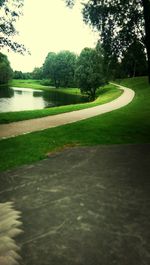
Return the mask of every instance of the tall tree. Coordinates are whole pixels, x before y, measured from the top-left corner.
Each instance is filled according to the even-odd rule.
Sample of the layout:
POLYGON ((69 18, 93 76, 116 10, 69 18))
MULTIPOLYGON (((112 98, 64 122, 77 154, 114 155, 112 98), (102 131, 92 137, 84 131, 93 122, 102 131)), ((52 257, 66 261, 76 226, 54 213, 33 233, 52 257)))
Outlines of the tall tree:
POLYGON ((124 77, 130 77, 147 75, 147 66, 146 55, 144 51, 143 45, 140 42, 136 41, 132 43, 125 52, 124 51, 123 58, 121 64, 121 71, 124 77))
POLYGON ((43 78, 43 68, 41 67, 35 67, 32 73, 31 74, 32 78, 38 80, 39 80, 43 78))
POLYGON ((56 65, 57 63, 57 77, 59 81, 59 85, 62 87, 69 87, 73 85, 74 83, 75 63, 76 65, 76 56, 73 52, 67 51, 62 51, 57 54, 56 65))
POLYGON ((46 78, 51 79, 53 82, 56 88, 57 87, 59 86, 57 79, 57 73, 56 58, 57 57, 56 53, 53 52, 49 52, 44 62, 43 67, 43 77, 46 78))
POLYGON ((24 0, 0 0, 0 48, 6 47, 9 49, 22 53, 26 50, 25 49, 24 45, 18 43, 14 41, 13 40, 14 35, 18 34, 17 33, 15 26, 15 23, 19 17, 22 13, 23 12, 21 12, 24 0))
POLYGON ((69 51, 62 51, 57 54, 52 52, 48 53, 48 54, 43 65, 43 76, 52 80, 56 88, 57 87, 67 87, 72 85, 74 80, 74 75, 76 59, 76 55, 73 53, 69 51))
POLYGON ((0 84, 7 84, 8 82, 12 77, 13 72, 12 70, 9 62, 7 56, 1 53, 0 54, 0 84))
POLYGON ((88 48, 84 48, 78 58, 76 68, 76 79, 79 87, 81 91, 81 93, 86 94, 87 94, 90 100, 94 100, 95 99, 96 91, 100 86, 104 84, 103 62, 102 52, 101 54, 100 50, 88 48))
MULTIPOLYGON (((149 83, 150 81, 150 0, 89 0, 84 6, 83 11, 84 21, 90 24, 94 27, 99 30, 100 34, 100 38, 105 52, 105 57, 108 65, 110 63, 112 56, 116 55, 118 57, 122 56, 122 54, 132 43, 136 38, 144 44, 147 51, 148 63, 148 67, 149 83)), ((72 5, 76 0, 66 0, 67 5, 72 5)))

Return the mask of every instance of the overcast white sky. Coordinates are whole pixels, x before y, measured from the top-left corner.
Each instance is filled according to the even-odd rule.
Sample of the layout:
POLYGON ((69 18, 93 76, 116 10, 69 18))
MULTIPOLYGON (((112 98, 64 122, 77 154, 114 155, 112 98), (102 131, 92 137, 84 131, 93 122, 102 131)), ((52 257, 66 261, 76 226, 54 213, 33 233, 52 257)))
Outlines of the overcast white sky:
POLYGON ((77 3, 73 9, 67 8, 63 0, 24 0, 24 7, 23 11, 24 15, 21 17, 17 23, 17 28, 19 32, 19 36, 15 39, 22 43, 30 50, 31 54, 30 56, 28 55, 23 56, 12 52, 6 52, 10 62, 13 70, 32 71, 34 67, 41 67, 49 51, 57 52, 61 50, 69 50, 79 54, 81 50, 85 47, 94 47, 96 43, 98 38, 98 34, 94 33, 88 26, 84 24, 82 18, 80 1, 77 0, 77 3))

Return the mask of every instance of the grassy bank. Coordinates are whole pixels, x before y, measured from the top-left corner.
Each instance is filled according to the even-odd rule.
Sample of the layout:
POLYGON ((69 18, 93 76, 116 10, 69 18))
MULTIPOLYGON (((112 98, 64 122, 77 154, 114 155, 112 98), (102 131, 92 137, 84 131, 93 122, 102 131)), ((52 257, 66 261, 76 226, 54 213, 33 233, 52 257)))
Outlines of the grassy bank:
MULTIPOLYGON (((98 105, 111 101, 121 95, 122 91, 117 89, 114 85, 108 85, 99 89, 97 92, 97 98, 94 102, 88 103, 77 104, 64 106, 48 108, 40 110, 35 110, 15 112, 0 113, 0 122, 1 124, 6 123, 8 123, 16 121, 24 120, 36 118, 63 113, 92 107, 98 105)), ((67 93, 78 94, 80 93, 80 90, 76 88, 72 88, 66 89, 59 89, 62 91, 67 91, 67 93)), ((23 88, 23 84, 28 85, 27 83, 23 83, 24 79, 22 83, 21 82, 17 80, 14 81, 19 83, 18 84, 22 85, 23 88)), ((37 85, 37 81, 35 81, 35 85, 34 89, 37 85)), ((33 83, 29 83, 33 86, 34 86, 34 81, 33 83)), ((46 87, 47 90, 51 90, 50 88, 46 87)), ((15 82, 16 86, 18 85, 15 82)))
MULTIPOLYGON (((41 80, 37 80, 29 79, 25 80, 17 79, 13 79, 10 83, 9 85, 13 87, 26 88, 30 88, 38 90, 51 91, 56 91, 56 88, 54 87, 49 86, 45 86, 41 84, 41 80)), ((57 88, 57 91, 60 92, 72 94, 79 95, 81 95, 80 90, 81 89, 75 88, 57 88)))
POLYGON ((73 145, 79 144, 80 145, 88 145, 111 144, 145 143, 150 142, 150 86, 148 83, 147 78, 136 78, 132 79, 126 79, 120 83, 134 89, 136 93, 136 95, 132 103, 118 110, 82 121, 67 125, 34 133, 0 141, 0 147, 2 151, 0 154, 1 166, 1 170, 4 170, 13 167, 28 163, 32 163, 46 157, 48 153, 63 147, 68 144, 73 145))

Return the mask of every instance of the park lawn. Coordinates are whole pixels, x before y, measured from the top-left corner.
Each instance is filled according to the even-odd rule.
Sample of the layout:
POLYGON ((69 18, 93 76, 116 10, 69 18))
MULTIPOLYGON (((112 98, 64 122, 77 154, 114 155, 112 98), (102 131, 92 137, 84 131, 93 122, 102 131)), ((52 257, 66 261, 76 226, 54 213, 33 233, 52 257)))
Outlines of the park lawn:
MULTIPOLYGON (((0 113, 0 124, 8 123, 18 121, 30 119, 43 117, 46 116, 54 115, 67 112, 83 109, 92 107, 109 102, 118 97, 122 94, 122 90, 120 90, 113 85, 109 84, 104 87, 100 88, 97 92, 96 100, 93 102, 83 103, 71 105, 56 107, 49 108, 37 110, 21 111, 12 112, 0 113)), ((64 89, 59 89, 62 91, 69 91, 67 92, 68 94, 70 90, 70 94, 79 94, 80 92, 79 93, 80 90, 76 88, 68 88, 64 89)), ((46 89, 50 90, 50 88, 46 87, 46 89)), ((35 84, 37 85, 36 81, 35 84)), ((27 82, 26 85, 27 87, 27 82)))
POLYGON ((14 79, 8 84, 13 87, 26 88, 30 88, 38 90, 51 91, 56 91, 56 89, 57 89, 57 92, 63 92, 69 94, 81 95, 80 90, 81 89, 75 88, 54 88, 56 87, 50 86, 45 86, 41 84, 41 80, 25 79, 27 80, 18 79, 14 79))
POLYGON ((1 171, 25 164, 30 164, 36 161, 46 158, 49 153, 62 149, 66 146, 85 145, 117 144, 122 144, 149 143, 150 141, 150 86, 146 77, 142 77, 140 78, 135 78, 122 80, 120 83, 125 86, 125 85, 135 90, 136 94, 132 102, 128 105, 120 109, 82 121, 38 132, 36 132, 0 141, 0 145, 1 151, 0 155, 1 165, 1 171))

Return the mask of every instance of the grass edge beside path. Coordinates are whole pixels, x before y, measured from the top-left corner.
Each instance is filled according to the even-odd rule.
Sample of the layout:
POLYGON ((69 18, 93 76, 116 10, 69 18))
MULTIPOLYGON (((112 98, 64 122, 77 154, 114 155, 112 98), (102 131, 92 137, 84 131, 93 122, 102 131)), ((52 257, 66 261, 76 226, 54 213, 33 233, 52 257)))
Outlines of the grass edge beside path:
MULTIPOLYGON (((109 84, 101 88, 97 91, 97 97, 95 101, 94 102, 82 103, 78 104, 55 107, 37 110, 22 111, 12 112, 6 112, 0 113, 0 124, 4 124, 19 121, 33 119, 35 118, 39 118, 47 116, 60 114, 62 113, 69 112, 82 109, 94 107, 102 104, 107 103, 119 97, 123 92, 123 91, 116 86, 111 84, 109 84)), ((71 89, 67 89, 65 90, 71 91, 71 89)), ((73 91, 75 91, 74 88, 73 91)))

